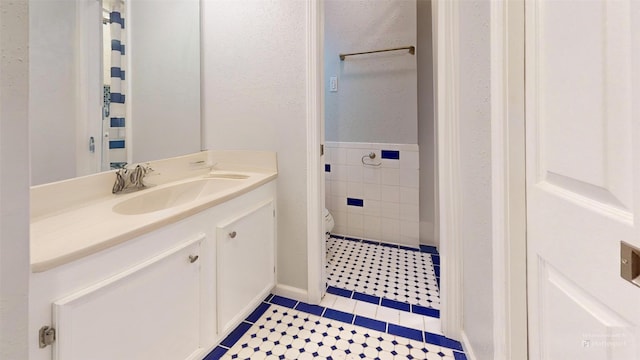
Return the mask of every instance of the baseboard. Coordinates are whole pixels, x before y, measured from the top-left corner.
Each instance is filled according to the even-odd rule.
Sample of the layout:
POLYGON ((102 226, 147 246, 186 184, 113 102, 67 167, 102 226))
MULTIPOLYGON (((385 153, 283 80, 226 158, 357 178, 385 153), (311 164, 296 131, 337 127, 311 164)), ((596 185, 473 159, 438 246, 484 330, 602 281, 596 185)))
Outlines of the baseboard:
POLYGON ((308 294, 307 290, 302 289, 286 285, 281 284, 277 284, 273 289, 274 294, 297 300, 297 301, 308 302, 308 294))
POLYGON ((432 222, 424 221, 420 221, 419 225, 420 229, 420 245, 430 245, 434 246, 439 247, 439 243, 438 238, 435 233, 435 227, 432 222))
POLYGON ((477 357, 476 357, 472 347, 468 338, 466 334, 463 329, 463 331, 461 331, 461 342, 466 356, 468 360, 477 360, 477 357))

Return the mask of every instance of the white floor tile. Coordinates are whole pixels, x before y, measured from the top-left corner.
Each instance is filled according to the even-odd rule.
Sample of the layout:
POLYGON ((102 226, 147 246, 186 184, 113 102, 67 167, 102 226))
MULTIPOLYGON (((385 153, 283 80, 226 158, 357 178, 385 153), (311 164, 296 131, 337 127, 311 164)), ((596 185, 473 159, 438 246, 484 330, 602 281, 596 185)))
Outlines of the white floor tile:
POLYGON ((356 301, 356 303, 354 311, 355 314, 370 318, 375 318, 378 305, 361 301, 356 301))
POLYGON ((339 297, 333 294, 326 293, 319 305, 325 307, 329 307, 329 308, 333 307, 333 306, 335 302, 339 297))
POLYGON ((385 307, 380 306, 377 310, 375 319, 395 324, 399 324, 400 314, 400 310, 393 309, 385 307))
POLYGON ((414 329, 418 329, 419 330, 424 331, 424 319, 423 321, 424 316, 408 312, 402 311, 400 313, 400 321, 399 325, 400 325, 414 329))

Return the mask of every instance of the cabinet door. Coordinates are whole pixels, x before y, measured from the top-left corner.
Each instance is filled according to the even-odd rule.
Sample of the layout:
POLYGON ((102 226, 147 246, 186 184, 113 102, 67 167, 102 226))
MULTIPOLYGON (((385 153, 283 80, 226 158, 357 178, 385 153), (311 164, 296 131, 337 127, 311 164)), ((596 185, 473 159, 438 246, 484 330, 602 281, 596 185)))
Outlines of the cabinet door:
POLYGON ((274 209, 273 202, 269 201, 247 211, 217 226, 217 306, 218 334, 224 333, 241 321, 244 316, 272 289, 275 284, 274 255, 274 209))
POLYGON ((206 235, 202 234, 168 251, 111 278, 55 302, 53 306, 54 322, 58 335, 53 350, 55 360, 129 360, 161 359, 172 360, 192 359, 201 354, 200 343, 200 260, 193 258, 199 254, 200 244, 206 235))

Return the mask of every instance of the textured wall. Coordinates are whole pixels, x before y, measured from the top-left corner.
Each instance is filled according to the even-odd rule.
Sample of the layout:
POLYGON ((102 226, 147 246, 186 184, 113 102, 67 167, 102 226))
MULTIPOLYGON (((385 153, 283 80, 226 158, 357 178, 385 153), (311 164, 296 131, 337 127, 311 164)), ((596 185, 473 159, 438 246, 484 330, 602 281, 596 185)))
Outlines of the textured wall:
POLYGON ((28 343, 34 340, 28 338, 27 330, 28 322, 29 278, 30 271, 29 252, 29 175, 28 88, 29 66, 28 41, 29 33, 27 0, 0 1, 0 101, 0 287, 0 360, 19 360, 28 359, 28 343))
POLYGON ((307 197, 306 158, 307 154, 306 131, 306 3, 302 1, 277 0, 271 1, 252 0, 248 1, 211 1, 202 3, 203 39, 203 113, 206 146, 210 149, 248 149, 277 151, 279 167, 277 208, 278 214, 278 230, 277 257, 278 283, 307 290, 307 197))
POLYGON ((463 210, 461 233, 463 241, 463 253, 464 313, 463 326, 478 360, 493 360, 493 332, 488 330, 493 328, 492 265, 491 184, 490 63, 490 32, 489 28, 490 8, 490 1, 460 2, 460 128, 462 193, 461 197, 463 210))
POLYGON ((416 0, 353 0, 349 1, 327 0, 325 4, 325 84, 329 83, 329 77, 338 76, 339 92, 329 92, 328 85, 325 86, 326 141, 417 144, 417 82, 416 57, 402 51, 352 57, 341 62, 337 54, 416 45, 416 0))
POLYGON ((431 0, 417 0, 417 39, 418 43, 417 64, 418 88, 417 92, 418 100, 418 140, 420 155, 420 242, 439 246, 439 239, 436 235, 434 226, 436 222, 435 183, 437 169, 435 159, 436 139, 434 113, 433 62, 432 23, 431 0))

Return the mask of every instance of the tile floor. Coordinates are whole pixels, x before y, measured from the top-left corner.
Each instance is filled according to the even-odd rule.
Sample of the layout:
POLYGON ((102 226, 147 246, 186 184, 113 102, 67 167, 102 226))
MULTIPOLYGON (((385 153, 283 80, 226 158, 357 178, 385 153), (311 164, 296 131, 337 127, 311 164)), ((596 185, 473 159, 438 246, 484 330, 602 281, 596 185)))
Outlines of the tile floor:
POLYGON ((279 296, 270 295, 235 329, 203 360, 232 359, 389 359, 466 360, 461 343, 442 335, 439 316, 439 257, 435 248, 421 246, 421 250, 377 243, 372 241, 335 236, 328 240, 328 264, 329 284, 327 292, 320 305, 312 305, 279 296))
POLYGON ((459 342, 439 335, 343 312, 333 309, 315 305, 311 305, 283 297, 271 295, 203 360, 232 359, 247 359, 251 360, 270 359, 378 359, 383 360, 392 359, 463 360, 467 359, 459 342))
POLYGON ((413 305, 417 305, 434 309, 440 309, 439 285, 432 258, 432 254, 405 247, 393 247, 367 240, 349 238, 331 237, 327 242, 328 262, 328 286, 344 289, 397 301, 413 305))

